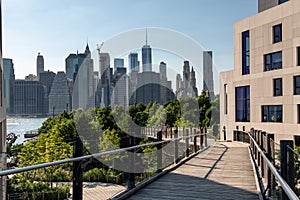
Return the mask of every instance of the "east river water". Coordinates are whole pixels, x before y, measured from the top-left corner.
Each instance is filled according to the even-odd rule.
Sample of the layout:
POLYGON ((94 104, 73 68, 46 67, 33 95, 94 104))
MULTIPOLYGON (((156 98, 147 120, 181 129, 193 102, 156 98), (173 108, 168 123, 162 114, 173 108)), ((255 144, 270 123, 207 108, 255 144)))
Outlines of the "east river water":
POLYGON ((7 134, 11 133, 11 132, 15 133, 18 137, 15 143, 13 144, 18 144, 22 143, 26 140, 28 139, 24 138, 24 134, 28 131, 36 130, 41 127, 42 123, 48 118, 21 118, 11 117, 7 117, 7 134))

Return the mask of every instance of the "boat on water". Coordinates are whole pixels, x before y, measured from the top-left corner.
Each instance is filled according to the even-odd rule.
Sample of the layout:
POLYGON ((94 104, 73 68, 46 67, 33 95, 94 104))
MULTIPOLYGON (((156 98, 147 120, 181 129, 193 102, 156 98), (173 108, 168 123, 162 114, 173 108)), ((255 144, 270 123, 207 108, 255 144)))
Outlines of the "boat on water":
POLYGON ((26 131, 25 135, 24 133, 24 138, 33 138, 38 136, 38 130, 33 130, 29 131, 26 131))

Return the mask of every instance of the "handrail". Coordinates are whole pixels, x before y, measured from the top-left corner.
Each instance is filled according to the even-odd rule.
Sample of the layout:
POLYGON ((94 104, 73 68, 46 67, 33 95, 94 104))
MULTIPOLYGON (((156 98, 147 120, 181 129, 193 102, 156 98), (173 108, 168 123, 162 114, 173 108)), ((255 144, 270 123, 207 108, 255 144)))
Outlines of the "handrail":
POLYGON ((292 189, 290 187, 286 182, 281 176, 278 172, 277 170, 269 160, 265 154, 261 149, 252 136, 248 133, 247 133, 261 155, 266 162, 269 168, 272 172, 279 182, 282 188, 285 192, 288 197, 292 200, 299 200, 299 199, 292 189))
POLYGON ((186 138, 195 137, 207 134, 208 133, 200 133, 202 134, 197 134, 193 135, 185 136, 178 138, 170 139, 172 140, 161 141, 150 143, 138 145, 130 147, 123 148, 111 150, 94 154, 73 158, 72 158, 61 160, 51 162, 28 166, 22 168, 12 169, 0 171, 0 177, 3 176, 19 173, 32 170, 48 167, 58 165, 64 164, 77 161, 88 160, 94 158, 100 157, 106 155, 119 153, 139 148, 151 146, 161 144, 169 143, 174 141, 181 140, 186 138))

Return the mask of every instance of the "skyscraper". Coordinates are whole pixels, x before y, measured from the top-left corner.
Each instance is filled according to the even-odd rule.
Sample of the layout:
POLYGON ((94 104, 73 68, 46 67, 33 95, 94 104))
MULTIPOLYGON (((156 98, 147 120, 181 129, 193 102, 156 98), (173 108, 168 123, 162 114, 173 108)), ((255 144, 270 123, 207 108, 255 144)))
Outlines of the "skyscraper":
POLYGON ((111 82, 113 73, 111 72, 113 71, 110 67, 110 57, 109 53, 100 53, 100 80, 99 85, 97 91, 97 100, 96 105, 102 107, 107 106, 111 104, 111 98, 110 100, 111 94, 111 82))
POLYGON ((121 67, 117 68, 113 76, 112 91, 112 105, 114 106, 118 105, 122 105, 125 109, 128 105, 128 76, 126 75, 127 69, 123 67, 124 68, 119 68, 121 67))
POLYGON ((38 81, 17 80, 15 81, 14 100, 14 108, 15 114, 20 115, 28 116, 29 115, 33 115, 44 116, 47 112, 44 105, 45 103, 46 87, 38 81))
POLYGON ((196 78, 194 69, 192 68, 191 72, 190 69, 189 61, 184 61, 183 70, 183 74, 182 79, 180 74, 177 74, 176 79, 176 97, 178 98, 193 97, 197 97, 198 95, 198 90, 196 86, 196 78))
POLYGON ((160 79, 165 80, 167 80, 167 66, 165 62, 161 62, 159 66, 160 78, 160 79))
POLYGON ((37 66, 36 70, 37 68, 37 74, 36 74, 39 80, 39 74, 44 71, 44 58, 43 57, 39 52, 37 58, 37 63, 36 68, 37 66))
POLYGON ((119 68, 124 68, 124 59, 120 58, 114 58, 114 72, 119 68))
POLYGON ((130 53, 128 57, 129 67, 129 73, 133 72, 131 71, 135 71, 139 72, 139 64, 138 57, 138 53, 130 53))
POLYGON ((71 97, 67 78, 65 73, 63 72, 58 72, 54 79, 49 96, 49 114, 53 114, 56 115, 64 111, 64 110, 69 111, 71 108, 71 97))
POLYGON ((143 72, 151 72, 152 70, 152 50, 150 46, 149 44, 148 46, 147 29, 146 31, 146 43, 142 48, 142 62, 143 72))
POLYGON ((15 78, 13 60, 11 59, 3 58, 3 83, 2 87, 4 96, 6 100, 6 110, 7 114, 13 114, 14 112, 14 84, 15 78))
POLYGON ((87 43, 86 48, 84 53, 77 54, 78 64, 78 66, 75 72, 74 77, 73 86, 72 103, 73 109, 81 108, 86 109, 87 109, 95 104, 94 83, 94 76, 93 61, 91 58, 91 52, 90 52, 88 44, 87 43))
POLYGON ((213 72, 212 55, 212 51, 204 51, 203 54, 203 91, 207 92, 208 96, 210 99, 210 100, 214 99, 214 87, 213 72))

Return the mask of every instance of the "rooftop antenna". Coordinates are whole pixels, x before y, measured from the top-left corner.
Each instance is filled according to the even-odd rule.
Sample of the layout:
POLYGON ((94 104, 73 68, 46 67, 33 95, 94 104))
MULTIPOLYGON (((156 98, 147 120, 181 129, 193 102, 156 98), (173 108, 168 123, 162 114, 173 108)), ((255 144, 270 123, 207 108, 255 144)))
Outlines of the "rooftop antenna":
POLYGON ((146 46, 147 44, 147 27, 146 29, 146 46))

